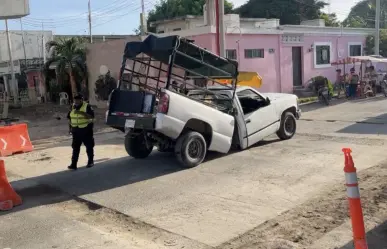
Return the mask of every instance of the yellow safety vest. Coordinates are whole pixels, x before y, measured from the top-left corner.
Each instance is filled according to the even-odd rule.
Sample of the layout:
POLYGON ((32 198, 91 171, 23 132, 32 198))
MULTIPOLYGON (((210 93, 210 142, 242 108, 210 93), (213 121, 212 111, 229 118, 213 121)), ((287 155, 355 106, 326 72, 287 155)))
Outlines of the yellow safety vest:
MULTIPOLYGON (((93 122, 93 119, 89 119, 84 117, 83 115, 77 114, 75 112, 76 108, 75 110, 74 105, 70 114, 70 122, 72 127, 85 128, 91 123, 93 122)), ((85 102, 84 102, 79 110, 79 111, 84 112, 86 113, 88 104, 85 102)))

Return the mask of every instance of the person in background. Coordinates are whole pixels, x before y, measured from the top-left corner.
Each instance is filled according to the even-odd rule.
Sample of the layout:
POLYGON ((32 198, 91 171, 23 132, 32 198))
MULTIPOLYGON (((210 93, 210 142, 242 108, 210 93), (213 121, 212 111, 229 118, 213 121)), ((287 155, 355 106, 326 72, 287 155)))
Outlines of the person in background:
POLYGON ((373 65, 372 66, 371 64, 369 73, 370 79, 370 84, 374 93, 376 94, 376 84, 378 79, 378 75, 373 65))
POLYGON ((83 96, 79 94, 74 97, 74 103, 70 112, 69 112, 67 117, 69 121, 71 128, 72 138, 72 147, 73 151, 72 154, 71 165, 67 168, 71 170, 76 170, 82 143, 86 146, 86 150, 88 158, 88 163, 86 167, 90 168, 94 166, 94 148, 95 144, 93 134, 93 128, 94 112, 91 106, 87 102, 83 101, 83 96))
POLYGON ((342 71, 341 69, 337 69, 336 72, 336 80, 335 84, 338 89, 339 93, 340 93, 343 89, 345 94, 345 80, 343 74, 342 76, 342 71))
POLYGON ((349 81, 349 97, 353 97, 352 98, 356 97, 357 88, 359 80, 359 76, 358 75, 355 71, 355 68, 351 68, 350 70, 349 81))

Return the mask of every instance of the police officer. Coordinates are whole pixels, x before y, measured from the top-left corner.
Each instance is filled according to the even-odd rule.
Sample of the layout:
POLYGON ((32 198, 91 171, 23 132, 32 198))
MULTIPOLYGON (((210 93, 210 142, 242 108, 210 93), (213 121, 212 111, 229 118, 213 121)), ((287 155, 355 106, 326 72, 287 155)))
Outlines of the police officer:
POLYGON ((94 112, 91 106, 87 102, 83 101, 83 96, 80 94, 74 97, 74 103, 67 117, 68 117, 71 128, 72 138, 73 136, 72 145, 73 152, 72 155, 72 160, 71 164, 67 169, 73 170, 77 170, 77 164, 82 143, 86 146, 86 150, 88 158, 88 163, 86 167, 89 168, 94 166, 94 147, 93 126, 94 112))

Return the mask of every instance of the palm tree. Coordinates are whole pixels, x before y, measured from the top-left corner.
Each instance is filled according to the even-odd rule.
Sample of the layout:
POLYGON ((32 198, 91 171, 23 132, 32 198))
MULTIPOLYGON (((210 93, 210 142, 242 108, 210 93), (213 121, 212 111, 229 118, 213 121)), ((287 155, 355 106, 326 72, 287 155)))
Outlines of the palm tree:
POLYGON ((75 78, 75 74, 80 74, 84 78, 86 75, 86 49, 84 40, 81 38, 76 38, 71 38, 65 39, 61 39, 58 41, 51 41, 46 44, 46 48, 51 54, 51 58, 46 62, 45 66, 45 70, 47 73, 51 64, 55 63, 58 76, 64 78, 65 74, 69 76, 71 88, 72 96, 74 98, 78 91, 75 78))

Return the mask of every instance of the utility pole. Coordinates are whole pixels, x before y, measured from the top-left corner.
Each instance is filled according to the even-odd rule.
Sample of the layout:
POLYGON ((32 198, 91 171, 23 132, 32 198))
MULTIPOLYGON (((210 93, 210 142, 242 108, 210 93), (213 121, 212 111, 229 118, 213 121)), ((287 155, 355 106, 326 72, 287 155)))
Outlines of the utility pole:
POLYGON ((219 18, 219 0, 214 0, 215 2, 215 15, 216 23, 215 21, 216 29, 216 54, 219 55, 220 55, 220 25, 219 18))
POLYGON ((39 86, 35 86, 35 90, 41 97, 43 94, 43 90, 42 90, 44 83, 44 75, 43 77, 44 70, 44 66, 46 62, 46 45, 44 33, 44 24, 42 21, 42 55, 43 63, 40 63, 40 75, 39 80, 40 78, 40 82, 39 86))
POLYGON ((19 95, 18 92, 18 84, 16 80, 15 73, 13 57, 11 43, 11 39, 8 26, 8 21, 9 20, 5 19, 5 24, 7 39, 8 43, 8 47, 9 59, 11 70, 11 87, 9 87, 13 90, 14 104, 17 104, 18 102, 19 95))
POLYGON ((140 22, 141 34, 143 37, 146 33, 145 15, 145 7, 144 0, 141 0, 141 7, 142 11, 140 15, 140 22))
POLYGON ((375 55, 379 55, 380 51, 379 45, 380 41, 380 18, 381 8, 381 4, 380 0, 376 0, 375 19, 375 52, 374 50, 375 55))
POLYGON ((20 17, 20 23, 22 35, 22 43, 24 55, 25 65, 26 68, 27 66, 27 58, 26 54, 25 41, 25 36, 23 28, 22 20, 20 17))
POLYGON ((89 27, 90 43, 93 43, 92 30, 91 14, 91 0, 88 0, 88 17, 89 27))
POLYGON ((45 33, 44 30, 44 24, 42 21, 42 55, 44 65, 46 62, 46 45, 44 33, 45 33))
POLYGON ((331 0, 328 0, 327 5, 328 3, 328 14, 331 14, 331 0))
POLYGON ((226 30, 224 24, 224 0, 218 0, 219 5, 218 10, 219 8, 219 31, 220 35, 219 42, 220 56, 224 57, 226 56, 225 49, 225 36, 226 30))

